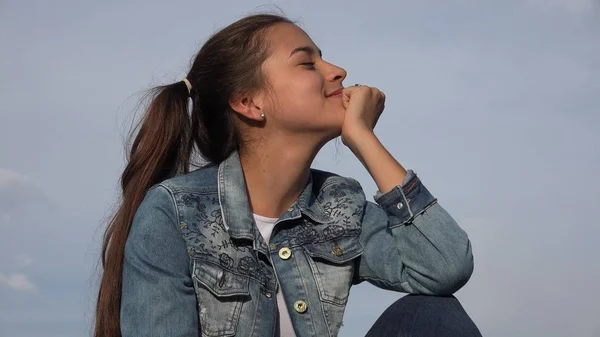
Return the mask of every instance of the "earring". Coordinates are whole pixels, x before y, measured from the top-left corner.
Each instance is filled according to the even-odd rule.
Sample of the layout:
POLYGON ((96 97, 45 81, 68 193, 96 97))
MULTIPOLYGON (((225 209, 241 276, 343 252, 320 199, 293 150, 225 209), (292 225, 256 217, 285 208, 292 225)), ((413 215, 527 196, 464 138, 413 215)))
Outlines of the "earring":
POLYGON ((261 112, 260 116, 262 120, 263 119, 265 118, 265 114, 261 112))

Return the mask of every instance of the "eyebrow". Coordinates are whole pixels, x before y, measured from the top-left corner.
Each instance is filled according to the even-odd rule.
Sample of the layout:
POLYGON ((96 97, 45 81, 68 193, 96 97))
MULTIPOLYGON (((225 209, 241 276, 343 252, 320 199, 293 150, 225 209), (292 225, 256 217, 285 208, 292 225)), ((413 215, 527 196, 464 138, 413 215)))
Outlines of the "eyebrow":
MULTIPOLYGON (((303 46, 295 48, 290 54, 290 57, 295 54, 299 52, 305 52, 311 55, 315 54, 317 53, 314 48, 313 48, 309 46, 303 46)), ((318 53, 321 58, 322 56, 322 52, 319 48, 318 50, 318 53)))

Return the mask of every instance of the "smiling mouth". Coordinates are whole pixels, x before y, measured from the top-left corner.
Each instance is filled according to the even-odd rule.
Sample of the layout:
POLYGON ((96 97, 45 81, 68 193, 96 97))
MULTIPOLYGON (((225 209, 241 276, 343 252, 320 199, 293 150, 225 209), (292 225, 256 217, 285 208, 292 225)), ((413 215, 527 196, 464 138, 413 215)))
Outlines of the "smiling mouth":
POLYGON ((330 98, 328 97, 340 96, 342 93, 343 88, 339 88, 341 89, 338 89, 332 92, 326 96, 326 97, 330 98))

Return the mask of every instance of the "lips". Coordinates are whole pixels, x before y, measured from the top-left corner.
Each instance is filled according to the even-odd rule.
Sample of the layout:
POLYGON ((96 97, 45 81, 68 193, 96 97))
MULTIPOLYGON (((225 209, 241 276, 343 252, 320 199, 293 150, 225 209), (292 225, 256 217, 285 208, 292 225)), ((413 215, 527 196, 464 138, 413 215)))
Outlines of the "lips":
POLYGON ((341 95, 343 90, 343 88, 340 88, 332 92, 327 95, 326 96, 326 97, 330 97, 338 95, 341 95))

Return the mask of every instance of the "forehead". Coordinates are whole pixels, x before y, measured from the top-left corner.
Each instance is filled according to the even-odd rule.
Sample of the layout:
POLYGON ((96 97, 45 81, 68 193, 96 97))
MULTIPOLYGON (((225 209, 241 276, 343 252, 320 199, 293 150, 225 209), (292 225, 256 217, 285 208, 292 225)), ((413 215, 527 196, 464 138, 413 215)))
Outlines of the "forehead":
POLYGON ((317 50, 317 46, 315 44, 306 32, 296 25, 287 23, 283 23, 275 26, 271 29, 267 35, 267 39, 269 40, 269 44, 273 54, 286 54, 286 58, 295 49, 299 47, 309 46, 317 50))

